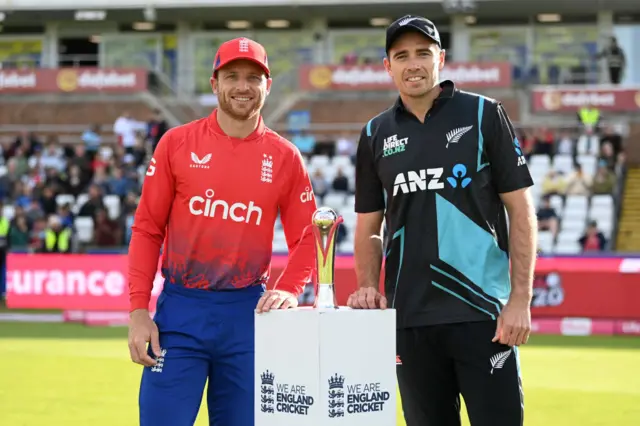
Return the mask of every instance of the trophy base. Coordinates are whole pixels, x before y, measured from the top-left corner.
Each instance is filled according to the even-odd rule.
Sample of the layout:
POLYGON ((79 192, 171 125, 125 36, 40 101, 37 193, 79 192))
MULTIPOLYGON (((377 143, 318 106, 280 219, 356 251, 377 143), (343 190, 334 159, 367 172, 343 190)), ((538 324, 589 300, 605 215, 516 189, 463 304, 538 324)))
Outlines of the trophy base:
POLYGON ((338 307, 336 301, 333 284, 318 284, 318 292, 317 292, 314 304, 314 308, 321 309, 337 309, 338 307))

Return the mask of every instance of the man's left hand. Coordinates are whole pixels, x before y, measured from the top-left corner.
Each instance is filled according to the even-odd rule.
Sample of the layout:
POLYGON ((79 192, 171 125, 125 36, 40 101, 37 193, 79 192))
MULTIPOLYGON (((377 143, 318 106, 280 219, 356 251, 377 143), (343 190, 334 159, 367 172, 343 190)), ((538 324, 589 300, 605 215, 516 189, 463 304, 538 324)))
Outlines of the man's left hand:
POLYGON ((531 320, 530 305, 527 300, 509 300, 503 309, 498 319, 496 333, 492 341, 511 346, 518 346, 527 343, 531 329, 531 320))
POLYGON ((292 293, 282 290, 270 290, 265 292, 258 302, 256 311, 259 313, 268 312, 272 310, 294 308, 298 306, 298 299, 292 293))

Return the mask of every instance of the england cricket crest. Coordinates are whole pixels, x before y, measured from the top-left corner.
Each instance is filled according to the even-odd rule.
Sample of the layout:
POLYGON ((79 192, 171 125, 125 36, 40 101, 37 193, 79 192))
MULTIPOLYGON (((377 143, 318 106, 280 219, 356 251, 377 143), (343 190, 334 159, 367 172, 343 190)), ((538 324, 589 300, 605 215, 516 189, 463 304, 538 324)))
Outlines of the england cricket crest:
POLYGON ((266 370, 261 376, 261 411, 265 413, 274 413, 274 403, 275 405, 274 397, 275 393, 274 386, 274 374, 266 370))
POLYGON ((344 417, 344 409, 345 405, 344 396, 344 384, 345 380, 343 376, 336 374, 328 379, 329 386, 328 397, 328 414, 330 418, 340 417, 344 417))

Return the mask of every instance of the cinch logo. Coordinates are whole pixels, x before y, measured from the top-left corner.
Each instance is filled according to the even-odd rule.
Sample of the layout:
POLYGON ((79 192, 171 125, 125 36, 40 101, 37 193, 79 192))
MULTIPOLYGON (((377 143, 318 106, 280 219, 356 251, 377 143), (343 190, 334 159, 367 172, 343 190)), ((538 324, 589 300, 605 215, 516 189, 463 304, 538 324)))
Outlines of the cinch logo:
POLYGON ((314 196, 313 191, 308 187, 306 187, 303 193, 301 193, 300 197, 300 201, 303 203, 309 202, 313 200, 314 196))
POLYGON ((199 196, 192 197, 189 201, 189 209, 192 215, 197 216, 215 217, 220 214, 223 220, 230 219, 235 222, 253 223, 260 225, 262 214, 262 209, 255 205, 254 201, 250 201, 248 206, 242 203, 235 203, 230 206, 225 200, 213 200, 214 192, 212 189, 207 189, 205 193, 206 198, 199 196))
POLYGON ((261 387, 260 391, 261 395, 260 406, 261 411, 265 413, 272 413, 276 412, 283 413, 301 415, 308 415, 308 410, 314 403, 314 398, 306 393, 306 386, 289 384, 279 384, 275 382, 275 375, 267 369, 260 377, 261 381, 261 387))
POLYGON ((394 197, 400 192, 404 194, 417 192, 418 191, 433 190, 444 189, 444 184, 439 180, 443 173, 444 168, 434 168, 432 169, 424 169, 417 172, 413 171, 409 171, 406 175, 404 173, 400 173, 395 177, 393 195, 394 197))
POLYGON ((330 418, 337 417, 344 417, 345 413, 351 415, 362 413, 376 412, 380 412, 384 410, 385 403, 389 400, 391 396, 390 392, 382 389, 380 382, 367 383, 361 384, 345 384, 345 377, 341 375, 336 374, 328 379, 329 386, 328 397, 328 415, 330 418))
POLYGON ((405 151, 408 141, 408 138, 398 139, 397 135, 393 135, 384 139, 383 148, 383 157, 385 157, 399 153, 405 151))
POLYGON ((462 188, 466 188, 471 182, 471 178, 467 177, 467 171, 466 167, 462 164, 456 164, 452 170, 453 176, 447 178, 448 183, 454 188, 456 188, 459 186, 462 188))

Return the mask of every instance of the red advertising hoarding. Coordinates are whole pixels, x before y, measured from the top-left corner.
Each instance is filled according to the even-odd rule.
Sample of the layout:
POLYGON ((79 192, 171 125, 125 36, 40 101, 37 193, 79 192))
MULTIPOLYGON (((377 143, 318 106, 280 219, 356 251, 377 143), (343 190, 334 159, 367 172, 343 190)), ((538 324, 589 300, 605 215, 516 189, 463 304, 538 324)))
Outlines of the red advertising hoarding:
POLYGON ((143 69, 83 68, 63 68, 59 69, 0 69, 0 93, 10 94, 25 93, 90 93, 94 92, 111 93, 123 93, 140 92, 147 89, 147 71, 143 69))
MULTIPOLYGON (((299 82, 301 90, 316 91, 326 91, 333 90, 337 91, 356 90, 395 90, 393 83, 384 66, 380 65, 304 65, 299 70, 299 82)), ((455 82, 457 86, 480 88, 507 88, 512 86, 512 67, 510 63, 488 63, 447 63, 441 73, 441 79, 449 79, 455 82)))
MULTIPOLYGON (((44 255, 10 254, 8 260, 8 291, 7 304, 11 308, 59 309, 89 311, 127 311, 129 306, 127 283, 127 258, 123 255, 44 255)), ((581 317, 628 320, 640 320, 640 259, 606 258, 542 258, 537 261, 532 310, 532 315, 539 318, 581 317)), ((348 296, 356 287, 353 258, 340 256, 336 258, 335 284, 339 304, 344 305, 348 296)), ((286 262, 286 256, 274 256, 270 286, 281 272, 286 262)), ((151 311, 154 307, 157 296, 162 288, 163 280, 159 273, 155 280, 151 311)))
POLYGON ((574 113, 581 107, 590 105, 603 111, 626 112, 631 112, 640 111, 640 88, 633 89, 627 88, 600 88, 596 86, 588 87, 550 87, 546 86, 533 88, 531 92, 532 106, 534 112, 569 112, 574 113))

